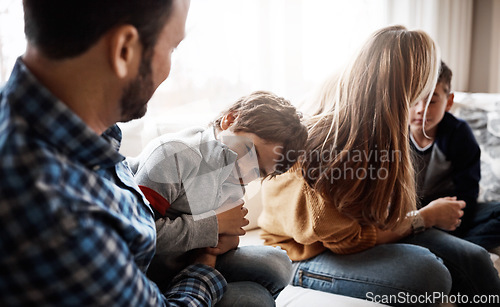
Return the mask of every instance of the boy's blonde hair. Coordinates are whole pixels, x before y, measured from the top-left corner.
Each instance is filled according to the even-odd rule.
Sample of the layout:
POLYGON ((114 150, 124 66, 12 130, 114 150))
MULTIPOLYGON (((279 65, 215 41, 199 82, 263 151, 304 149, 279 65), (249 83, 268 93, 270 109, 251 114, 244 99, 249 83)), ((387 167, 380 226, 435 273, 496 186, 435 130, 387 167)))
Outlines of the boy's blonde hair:
POLYGON ((213 124, 216 129, 220 129, 221 122, 224 117, 229 114, 233 114, 236 119, 230 129, 234 132, 242 132, 253 133, 265 141, 271 143, 276 143, 282 145, 281 156, 283 158, 277 161, 276 170, 269 177, 274 177, 285 172, 298 160, 300 153, 302 153, 307 139, 307 129, 301 120, 302 116, 289 101, 270 92, 266 91, 257 91, 239 99, 232 105, 221 113, 214 122, 213 124))
POLYGON ((328 202, 337 207, 339 211, 366 224, 375 225, 382 229, 394 229, 402 225, 408 212, 416 209, 416 200, 414 174, 409 151, 408 119, 410 107, 433 92, 437 80, 440 61, 438 48, 432 39, 423 31, 410 31, 402 26, 390 26, 375 32, 368 40, 354 59, 343 73, 327 81, 321 92, 317 102, 320 107, 308 123, 309 135, 302 167, 304 178, 328 202), (371 169, 376 171, 376 178, 358 178, 359 169, 366 172, 371 169), (339 173, 345 177, 332 176, 339 173), (349 176, 352 172, 356 172, 356 176, 349 176), (325 151, 331 155, 324 155, 325 151))

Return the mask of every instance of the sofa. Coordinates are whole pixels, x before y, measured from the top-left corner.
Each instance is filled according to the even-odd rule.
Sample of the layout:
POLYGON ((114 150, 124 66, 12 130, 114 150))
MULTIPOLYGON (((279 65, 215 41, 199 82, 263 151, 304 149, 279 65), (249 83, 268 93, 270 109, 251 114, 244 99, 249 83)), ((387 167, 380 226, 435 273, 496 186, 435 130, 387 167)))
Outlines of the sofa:
MULTIPOLYGON (((472 93, 456 92, 454 105, 451 112, 457 116, 464 119, 469 123, 482 150, 481 160, 482 178, 480 182, 480 190, 479 201, 500 201, 500 94, 472 93)), ((298 287, 289 285, 282 291, 277 300, 277 306, 363 306, 384 306, 375 302, 347 297, 298 287)), ((123 140, 121 151, 125 156, 134 156, 138 154, 143 146, 152 138, 160 133, 176 131, 185 127, 179 126, 177 121, 176 126, 169 126, 168 122, 159 122, 151 125, 151 119, 145 124, 146 119, 120 124, 123 134, 123 140)), ((250 223, 246 228, 247 234, 241 237, 240 245, 260 245, 264 243, 259 236, 259 229, 257 222, 262 206, 260 190, 260 184, 257 180, 249 185, 245 197, 246 205, 249 210, 248 216, 250 223)), ((492 252, 491 258, 496 268, 500 273, 500 257, 492 252)), ((198 125, 204 125, 201 121, 198 125)), ((191 123, 185 123, 187 127, 191 123)))

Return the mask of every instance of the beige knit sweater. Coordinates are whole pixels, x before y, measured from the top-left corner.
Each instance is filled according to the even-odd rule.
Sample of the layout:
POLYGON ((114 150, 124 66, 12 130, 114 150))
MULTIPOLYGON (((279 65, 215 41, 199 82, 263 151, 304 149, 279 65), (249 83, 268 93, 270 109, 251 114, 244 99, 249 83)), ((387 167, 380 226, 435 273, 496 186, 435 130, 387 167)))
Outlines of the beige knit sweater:
POLYGON ((266 245, 279 246, 286 250, 291 260, 295 261, 304 260, 315 256, 327 249, 338 254, 349 254, 359 252, 374 246, 376 241, 376 232, 374 226, 363 226, 357 221, 342 214, 332 205, 324 202, 322 198, 311 189, 297 171, 290 171, 271 180, 266 180, 263 184, 262 190, 263 198, 263 211, 259 218, 258 223, 263 231, 261 235, 266 245))

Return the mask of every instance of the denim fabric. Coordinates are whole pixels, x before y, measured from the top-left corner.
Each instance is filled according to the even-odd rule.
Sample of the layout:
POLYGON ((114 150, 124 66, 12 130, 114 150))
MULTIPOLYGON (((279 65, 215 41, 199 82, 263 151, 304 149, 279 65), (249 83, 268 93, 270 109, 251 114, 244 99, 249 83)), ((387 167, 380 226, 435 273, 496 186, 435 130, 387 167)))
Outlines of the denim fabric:
MULTIPOLYGON (((443 262, 427 249, 408 244, 386 244, 376 246, 360 253, 345 255, 334 254, 330 251, 326 251, 315 257, 304 261, 294 262, 294 273, 292 285, 363 299, 369 299, 375 295, 381 296, 420 295, 436 292, 448 294, 451 288, 451 277, 443 262)), ((405 305, 394 302, 390 304, 396 306, 405 305)))
POLYGON ((275 306, 275 299, 271 295, 268 290, 258 283, 245 281, 239 282, 233 282, 228 284, 227 289, 221 301, 214 306, 221 307, 258 307, 275 306))
POLYGON ((404 242, 417 245, 428 248, 432 252, 443 260, 444 264, 450 272, 453 281, 453 285, 451 293, 458 293, 468 296, 471 300, 474 295, 500 295, 500 279, 496 270, 487 251, 479 246, 451 235, 443 231, 435 229, 430 229, 416 236, 406 238, 404 242))
POLYGON ((500 202, 494 202, 490 203, 477 203, 477 204, 473 211, 467 225, 463 225, 455 231, 450 233, 454 235, 481 246, 486 249, 489 250, 500 246, 500 202))
POLYGON ((279 294, 284 287, 286 287, 290 280, 292 271, 292 265, 285 251, 281 249, 268 246, 244 246, 234 250, 230 251, 223 255, 218 257, 216 268, 226 279, 228 283, 228 290, 217 306, 274 306, 274 300, 279 294))

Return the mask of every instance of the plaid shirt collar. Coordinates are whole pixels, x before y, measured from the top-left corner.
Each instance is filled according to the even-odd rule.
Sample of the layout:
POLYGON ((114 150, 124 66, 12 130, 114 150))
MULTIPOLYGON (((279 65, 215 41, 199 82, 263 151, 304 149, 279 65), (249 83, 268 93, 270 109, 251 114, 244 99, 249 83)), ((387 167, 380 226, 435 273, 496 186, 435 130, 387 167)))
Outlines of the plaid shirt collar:
POLYGON ((118 151, 122 137, 120 129, 115 124, 100 136, 91 129, 61 101, 57 98, 37 80, 25 65, 18 57, 11 78, 5 87, 3 95, 10 97, 11 105, 11 112, 18 115, 26 120, 26 129, 33 133, 37 134, 39 138, 63 152, 71 159, 76 160, 90 168, 97 169, 111 167, 125 159, 118 151), (31 101, 37 101, 37 103, 28 103, 31 101))

